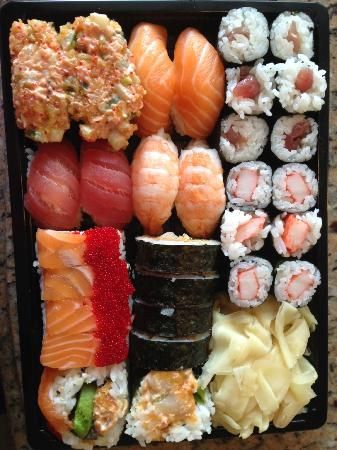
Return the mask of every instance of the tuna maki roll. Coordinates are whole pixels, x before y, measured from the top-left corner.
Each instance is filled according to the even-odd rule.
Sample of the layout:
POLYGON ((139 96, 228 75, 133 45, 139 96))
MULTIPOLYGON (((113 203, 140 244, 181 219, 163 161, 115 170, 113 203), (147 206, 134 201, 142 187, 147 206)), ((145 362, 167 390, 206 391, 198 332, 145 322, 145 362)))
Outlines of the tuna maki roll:
POLYGON ((242 118, 246 115, 258 115, 264 113, 268 116, 272 116, 271 109, 273 105, 273 100, 275 96, 274 91, 274 78, 276 71, 276 67, 272 62, 263 66, 263 60, 258 60, 253 67, 245 66, 234 68, 230 68, 226 69, 227 88, 226 99, 226 104, 232 108, 242 118))
POLYGON ((191 441, 197 439, 201 439, 203 433, 211 433, 211 417, 214 413, 214 406, 208 390, 200 388, 191 368, 186 370, 162 372, 158 371, 151 371, 143 378, 132 402, 131 409, 127 417, 126 433, 136 439, 143 446, 148 443, 157 441, 178 442, 185 440, 191 441))
POLYGON ((306 261, 297 261, 288 261, 284 262, 277 267, 274 285, 274 291, 277 300, 281 302, 288 302, 295 306, 299 307, 304 306, 310 302, 315 293, 318 286, 321 282, 321 278, 319 270, 312 264, 306 261))
POLYGON ((301 12, 297 13, 286 11, 279 15, 274 21, 271 28, 270 37, 270 44, 273 55, 284 60, 301 54, 311 59, 314 54, 313 47, 313 32, 314 24, 311 18, 306 14, 301 12))
POLYGON ((316 64, 312 62, 304 55, 300 55, 287 59, 285 63, 277 64, 278 75, 276 78, 276 85, 275 94, 278 98, 283 108, 290 113, 304 113, 308 111, 320 111, 324 103, 324 98, 327 87, 327 83, 325 78, 326 70, 320 70, 316 64))
POLYGON ((254 307, 263 303, 267 298, 272 282, 272 266, 268 261, 262 258, 254 257, 244 257, 238 261, 231 263, 231 269, 229 277, 228 291, 231 302, 240 307, 254 307))
POLYGON ((269 30, 267 21, 264 15, 255 9, 250 7, 244 7, 230 10, 226 16, 222 18, 218 35, 218 49, 226 61, 240 64, 244 62, 252 61, 262 57, 267 53, 269 45, 269 30))
POLYGON ((290 214, 286 213, 276 216, 272 224, 271 233, 273 240, 275 249, 282 257, 295 257, 299 258, 310 250, 317 242, 321 235, 320 232, 322 225, 322 219, 318 215, 318 209, 300 214, 290 214))
POLYGON ((317 150, 317 144, 318 126, 315 120, 309 117, 305 117, 304 115, 295 115, 291 116, 282 116, 276 121, 271 134, 271 150, 279 159, 285 162, 302 162, 310 160, 317 150))
POLYGON ((267 142, 269 130, 268 126, 264 119, 256 117, 250 117, 248 116, 242 119, 236 114, 231 114, 221 121, 221 131, 219 149, 221 154, 225 161, 235 164, 236 163, 255 160, 260 156, 267 142))
POLYGON ((268 165, 260 161, 251 161, 242 163, 232 168, 228 175, 226 186, 227 195, 231 206, 246 210, 253 210, 257 208, 263 208, 267 207, 271 200, 272 170, 268 165))
POLYGON ((275 207, 281 211, 294 212, 303 212, 311 208, 315 205, 318 192, 318 184, 315 173, 305 164, 291 163, 278 168, 273 175, 273 202, 275 207))
POLYGON ((222 219, 221 232, 221 244, 224 255, 229 257, 229 259, 233 260, 246 255, 254 251, 259 250, 263 247, 265 238, 266 238, 271 228, 268 215, 263 210, 257 210, 253 212, 245 212, 238 210, 226 210, 222 219))

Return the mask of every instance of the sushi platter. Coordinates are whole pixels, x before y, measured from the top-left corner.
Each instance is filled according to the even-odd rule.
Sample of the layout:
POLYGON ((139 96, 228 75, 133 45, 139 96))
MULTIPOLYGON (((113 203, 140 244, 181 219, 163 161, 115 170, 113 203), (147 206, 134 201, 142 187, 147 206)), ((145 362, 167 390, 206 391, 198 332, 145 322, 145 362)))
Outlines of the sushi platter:
POLYGON ((7 151, 12 214, 24 401, 28 440, 34 450, 85 449, 170 442, 172 447, 179 442, 235 436, 243 440, 256 433, 278 433, 318 428, 325 423, 327 412, 328 317, 327 298, 327 168, 329 133, 329 17, 326 9, 318 3, 214 1, 56 1, 15 0, 6 2, 0 9, 1 59, 7 151))

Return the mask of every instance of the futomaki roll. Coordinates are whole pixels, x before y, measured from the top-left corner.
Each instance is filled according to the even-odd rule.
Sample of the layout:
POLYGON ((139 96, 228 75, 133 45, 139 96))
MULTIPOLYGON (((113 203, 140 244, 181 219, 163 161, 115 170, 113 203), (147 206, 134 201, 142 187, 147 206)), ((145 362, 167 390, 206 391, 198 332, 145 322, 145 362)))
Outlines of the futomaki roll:
POLYGON ((308 111, 320 111, 325 102, 324 98, 327 85, 325 77, 326 71, 320 69, 315 63, 310 61, 305 55, 300 54, 296 57, 287 59, 285 63, 276 64, 278 75, 276 78, 276 88, 274 91, 284 109, 291 113, 304 113, 308 111))
POLYGON ((271 134, 271 150, 279 159, 285 162, 302 162, 310 160, 317 150, 317 144, 318 126, 315 120, 309 117, 303 116, 305 115, 281 116, 275 124, 271 134))
POLYGON ((285 60, 288 58, 302 54, 306 56, 310 59, 314 55, 313 46, 313 32, 314 24, 311 18, 306 14, 301 12, 297 13, 286 11, 277 16, 272 25, 270 33, 270 44, 273 55, 281 59, 285 60))
POLYGON ((267 141, 269 130, 268 126, 265 120, 261 118, 248 116, 242 119, 236 114, 231 114, 221 121, 221 131, 219 147, 221 155, 226 161, 234 164, 247 161, 256 160, 262 153, 267 141))
POLYGON ((300 214, 290 214, 286 213, 276 216, 272 224, 271 233, 276 251, 283 257, 295 257, 299 258, 310 250, 317 242, 321 235, 320 231, 322 226, 322 219, 318 215, 318 209, 300 214))
POLYGON ((222 18, 218 35, 218 49, 226 61, 240 64, 244 62, 255 60, 262 57, 267 53, 269 45, 269 30, 267 21, 264 15, 254 8, 247 7, 235 9, 230 10, 226 16, 222 18))
POLYGON ((273 100, 275 96, 274 91, 274 78, 276 71, 276 66, 272 63, 264 65, 262 60, 258 60, 254 66, 243 66, 235 68, 230 68, 226 69, 227 87, 226 100, 226 104, 233 108, 240 117, 244 118, 245 114, 250 115, 257 115, 263 113, 269 116, 272 116, 271 109, 273 104, 273 100))
POLYGON ((282 166, 275 171, 273 175, 273 202, 275 207, 281 211, 294 212, 303 212, 313 207, 316 203, 316 199, 318 192, 318 184, 315 173, 305 164, 291 163, 282 166))
POLYGON ((229 277, 228 291, 231 302, 240 307, 254 307, 263 303, 267 298, 272 282, 272 266, 267 260, 257 257, 245 257, 231 264, 231 269, 229 277))
POLYGON ((256 210, 253 212, 245 212, 238 210, 226 210, 222 219, 221 232, 221 245, 224 255, 233 260, 246 255, 254 251, 259 250, 263 247, 265 238, 266 238, 271 228, 268 215, 263 210, 256 210))
POLYGON ((288 261, 284 262, 277 267, 274 285, 275 296, 279 302, 288 302, 295 306, 299 307, 304 306, 310 302, 315 293, 318 286, 321 282, 321 276, 319 270, 310 262, 297 260, 295 261, 288 261))
POLYGON ((229 201, 232 206, 245 210, 253 210, 257 208, 263 208, 267 207, 271 200, 272 182, 272 170, 268 165, 260 161, 251 161, 239 164, 231 169, 228 175, 226 186, 226 189, 229 201))

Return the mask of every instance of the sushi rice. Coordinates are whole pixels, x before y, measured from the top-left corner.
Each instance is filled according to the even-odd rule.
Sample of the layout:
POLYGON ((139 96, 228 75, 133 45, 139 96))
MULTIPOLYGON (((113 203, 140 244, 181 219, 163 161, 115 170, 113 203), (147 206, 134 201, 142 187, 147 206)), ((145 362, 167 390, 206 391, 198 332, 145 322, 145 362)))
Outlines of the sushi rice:
POLYGON ((325 102, 324 98, 327 87, 327 83, 325 77, 326 71, 321 69, 313 62, 309 60, 307 56, 300 54, 298 56, 287 59, 285 63, 278 63, 276 67, 278 74, 276 78, 276 87, 273 91, 276 97, 278 97, 283 108, 290 113, 304 113, 308 111, 320 111, 325 102), (312 86, 303 93, 295 87, 296 80, 301 69, 307 69, 312 70, 313 80, 312 86))
POLYGON ((226 61, 240 64, 244 62, 252 61, 262 57, 267 53, 269 44, 268 38, 269 34, 268 24, 265 16, 254 8, 246 7, 230 10, 227 15, 222 18, 218 35, 218 49, 226 61))
POLYGON ((307 305, 311 300, 316 291, 317 287, 321 284, 321 276, 319 271, 311 262, 295 260, 297 261, 285 261, 276 268, 276 274, 274 284, 274 290, 276 299, 280 302, 289 302, 294 306, 301 307, 307 305), (296 298, 291 298, 288 292, 288 287, 293 278, 296 278, 305 271, 308 278, 308 286, 303 291, 296 295, 296 298))
POLYGON ((317 150, 318 125, 315 120, 310 117, 306 117, 303 115, 295 115, 291 116, 282 116, 276 121, 271 134, 271 150, 279 159, 285 162, 296 162, 298 163, 310 160, 317 150), (286 136, 290 135, 297 124, 303 123, 303 121, 307 121, 310 126, 310 132, 302 138, 297 148, 289 150, 285 145, 286 136))
POLYGON ((313 43, 313 32, 314 24, 311 18, 306 14, 302 12, 296 13, 285 11, 278 15, 271 26, 270 37, 270 45, 273 55, 281 59, 285 60, 291 57, 296 56, 300 53, 306 56, 310 59, 314 56, 313 43), (299 39, 299 50, 295 52, 294 43, 291 38, 287 37, 295 32, 299 39))
POLYGON ((236 114, 230 114, 221 121, 221 131, 219 149, 222 156, 227 162, 233 163, 237 163, 255 160, 260 156, 267 143, 269 129, 265 120, 261 118, 252 116, 253 117, 248 116, 242 119, 236 114), (239 139, 242 139, 242 142, 236 145, 231 141, 227 135, 228 131, 238 135, 239 139))
POLYGON ((275 96, 274 82, 274 78, 276 71, 276 66, 272 63, 264 65, 262 59, 256 61, 255 65, 250 70, 249 74, 254 76, 260 85, 261 90, 255 99, 239 97, 235 96, 233 92, 234 89, 240 80, 240 68, 230 68, 226 69, 227 88, 226 99, 226 104, 235 110, 236 113, 242 118, 246 115, 257 115, 264 113, 268 116, 272 116, 271 109, 273 105, 273 100, 275 96))

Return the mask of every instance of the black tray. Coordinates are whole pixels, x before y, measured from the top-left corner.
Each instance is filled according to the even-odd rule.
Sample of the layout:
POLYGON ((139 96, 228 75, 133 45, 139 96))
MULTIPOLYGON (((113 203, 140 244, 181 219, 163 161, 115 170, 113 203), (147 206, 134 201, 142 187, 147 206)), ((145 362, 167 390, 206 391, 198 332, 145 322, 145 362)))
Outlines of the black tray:
MULTIPOLYGON (((215 46, 218 27, 223 14, 230 9, 245 6, 255 7, 264 13, 270 23, 281 12, 287 10, 302 11, 311 16, 315 24, 314 40, 315 44, 315 55, 313 59, 321 69, 327 70, 327 81, 329 81, 329 20, 327 11, 322 5, 309 3, 274 2, 216 1, 181 0, 175 1, 53 1, 16 1, 5 2, 0 11, 1 55, 7 150, 13 226, 17 288, 17 299, 19 320, 24 400, 28 440, 33 449, 52 450, 69 448, 55 438, 49 431, 37 405, 37 390, 42 369, 39 362, 42 333, 42 323, 38 275, 32 265, 35 258, 34 249, 35 228, 23 206, 23 195, 25 190, 27 162, 23 148, 29 144, 15 125, 10 79, 10 60, 8 46, 8 37, 11 23, 18 18, 25 20, 32 18, 52 21, 59 25, 71 20, 78 15, 85 15, 94 11, 104 13, 120 22, 127 37, 135 24, 143 20, 164 24, 169 30, 169 47, 171 51, 178 33, 187 26, 197 27, 215 46)), ((317 172, 319 183, 319 196, 317 204, 323 221, 322 236, 318 244, 304 257, 319 267, 322 277, 322 283, 309 307, 318 319, 318 328, 309 341, 311 353, 309 358, 317 370, 319 377, 314 387, 317 397, 310 402, 307 413, 298 415, 287 428, 280 430, 271 426, 267 432, 297 431, 318 428, 326 422, 327 408, 328 320, 327 297, 327 177, 329 132, 328 127, 328 88, 324 106, 319 113, 309 114, 319 121, 318 154, 307 164, 317 172)), ((269 144, 260 158, 272 166, 273 170, 282 163, 271 153, 269 144)), ((269 240, 260 255, 268 258, 274 265, 279 259, 269 240)), ((282 111, 276 99, 272 118, 266 118, 270 127, 282 111)), ((231 436, 222 429, 215 429, 211 435, 204 435, 204 439, 231 436)), ((133 439, 123 435, 119 445, 135 443, 133 439)), ((276 210, 268 208, 270 215, 275 216, 276 210)), ((216 140, 216 131, 209 142, 216 140)), ((272 56, 268 53, 266 60, 271 60, 272 56)), ((74 135, 70 130, 70 136, 74 141, 74 135)))

